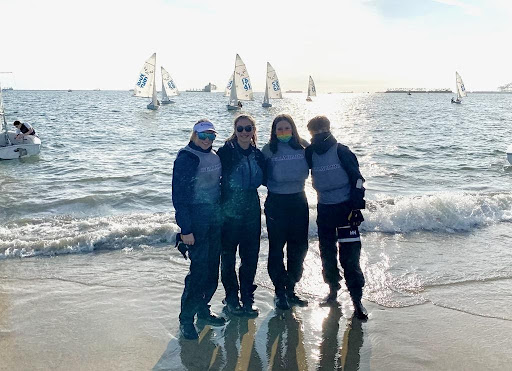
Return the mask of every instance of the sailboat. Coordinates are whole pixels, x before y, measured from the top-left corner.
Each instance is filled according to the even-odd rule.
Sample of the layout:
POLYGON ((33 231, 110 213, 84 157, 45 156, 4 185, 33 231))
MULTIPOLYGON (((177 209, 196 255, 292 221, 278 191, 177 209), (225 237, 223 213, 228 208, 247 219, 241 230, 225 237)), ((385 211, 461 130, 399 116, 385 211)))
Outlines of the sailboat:
POLYGON ((246 101, 253 100, 253 94, 252 87, 249 76, 248 72, 245 65, 238 54, 236 56, 234 73, 233 74, 233 83, 230 90, 230 96, 229 101, 227 105, 227 110, 240 110, 241 106, 241 101, 246 101))
POLYGON ((451 103, 461 104, 462 100, 462 97, 466 97, 467 95, 466 93, 464 84, 460 75, 456 71, 456 84, 457 98, 454 100, 453 96, 451 99, 451 103))
POLYGON ((162 67, 161 66, 162 84, 162 99, 161 104, 168 104, 173 103, 175 102, 171 100, 170 101, 169 96, 175 96, 179 95, 179 92, 172 78, 168 72, 162 67))
POLYGON ((316 90, 314 82, 311 76, 309 76, 308 94, 306 101, 312 101, 311 97, 314 96, 316 96, 316 90))
POLYGON ((277 75, 273 67, 267 61, 267 68, 266 85, 264 98, 263 100, 262 107, 269 107, 273 106, 269 103, 269 99, 282 99, 282 93, 277 75))
POLYGON ((41 142, 40 138, 34 135, 25 135, 20 139, 16 139, 16 131, 8 131, 2 95, 2 90, 0 86, 0 122, 1 126, 0 137, 0 160, 21 158, 39 154, 40 150, 41 142))
POLYGON ((160 104, 160 103, 157 99, 157 94, 155 81, 156 77, 155 69, 156 65, 156 53, 153 53, 151 57, 144 63, 144 65, 139 74, 139 78, 135 86, 134 91, 134 96, 141 97, 150 97, 152 98, 151 102, 147 105, 147 108, 153 110, 157 110, 160 104))

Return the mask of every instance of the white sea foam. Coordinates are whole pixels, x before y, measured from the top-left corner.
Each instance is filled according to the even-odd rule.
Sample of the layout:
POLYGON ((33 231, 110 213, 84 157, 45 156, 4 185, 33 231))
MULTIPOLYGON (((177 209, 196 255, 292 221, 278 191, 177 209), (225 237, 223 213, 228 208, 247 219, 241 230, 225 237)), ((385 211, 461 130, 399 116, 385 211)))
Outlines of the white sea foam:
POLYGON ((374 202, 370 203, 371 211, 364 213, 366 221, 361 225, 364 231, 392 233, 406 233, 416 231, 430 231, 449 232, 466 231, 501 222, 512 222, 512 194, 508 193, 482 194, 460 193, 443 192, 430 195, 398 197, 394 199, 374 202))
POLYGON ((25 257, 43 255, 55 255, 84 252, 105 249, 109 250, 139 247, 144 245, 152 246, 172 243, 175 239, 176 232, 180 229, 173 222, 172 215, 161 213, 153 214, 133 214, 104 217, 78 218, 67 216, 52 217, 33 219, 21 219, 0 227, 0 257, 25 257))

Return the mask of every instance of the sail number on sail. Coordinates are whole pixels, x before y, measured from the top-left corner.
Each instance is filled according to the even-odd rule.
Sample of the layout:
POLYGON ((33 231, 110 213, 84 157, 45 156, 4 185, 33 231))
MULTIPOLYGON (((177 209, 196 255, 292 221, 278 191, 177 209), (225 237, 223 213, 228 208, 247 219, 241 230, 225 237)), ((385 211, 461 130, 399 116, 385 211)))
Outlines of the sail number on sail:
POLYGON ((242 78, 242 82, 244 89, 245 90, 247 91, 251 89, 251 86, 248 78, 242 78))
POLYGON ((280 89, 279 83, 278 81, 274 81, 272 82, 273 90, 275 91, 279 91, 280 89))
POLYGON ((136 85, 142 88, 146 85, 148 78, 144 74, 140 74, 140 75, 139 79, 136 85))

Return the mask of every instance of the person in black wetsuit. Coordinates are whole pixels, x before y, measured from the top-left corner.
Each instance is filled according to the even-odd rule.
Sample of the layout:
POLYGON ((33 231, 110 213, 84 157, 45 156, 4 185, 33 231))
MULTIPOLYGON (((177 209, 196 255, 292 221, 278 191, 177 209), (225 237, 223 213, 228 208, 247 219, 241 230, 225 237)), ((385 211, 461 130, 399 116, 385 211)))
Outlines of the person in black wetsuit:
POLYGON ((360 265, 361 240, 359 235, 358 226, 364 220, 360 210, 365 208, 363 178, 359 170, 359 165, 356 157, 347 146, 338 143, 330 131, 330 122, 326 116, 317 116, 309 121, 307 127, 312 136, 311 145, 306 148, 306 158, 311 168, 312 184, 318 194, 317 213, 317 220, 319 243, 323 272, 324 281, 329 285, 330 290, 329 294, 320 305, 337 305, 337 292, 340 288, 340 283, 341 278, 337 263, 338 257, 343 270, 345 279, 354 307, 354 313, 357 318, 367 320, 367 312, 361 302, 365 280, 360 265))
POLYGON ((262 153, 256 146, 257 141, 255 120, 251 116, 242 114, 237 117, 234 122, 234 133, 218 151, 222 166, 221 199, 221 205, 223 212, 222 241, 221 268, 221 278, 226 294, 224 301, 228 313, 256 317, 259 313, 258 308, 254 307, 254 292, 257 287, 254 283, 260 247, 261 221, 261 208, 257 188, 263 183, 265 161, 262 153), (237 246, 241 262, 237 278, 235 269, 237 246))
MULTIPOLYGON (((222 168, 220 160, 216 153, 212 149, 212 143, 216 136, 215 128, 212 123, 206 120, 201 120, 195 124, 189 144, 179 151, 174 163, 172 185, 172 198, 175 211, 176 222, 181 229, 181 239, 188 249, 188 256, 191 262, 189 272, 185 279, 185 285, 181 300, 181 312, 179 316, 181 334, 187 339, 197 339, 198 335, 194 323, 194 316, 205 323, 215 326, 224 325, 225 319, 216 315, 211 312, 209 303, 218 285, 221 244, 220 234, 221 218, 219 207, 220 193, 220 183, 222 168)), ((183 250, 185 258, 187 252, 183 250)))
POLYGON ((17 129, 17 132, 15 138, 17 139, 21 139, 25 135, 36 135, 35 129, 29 124, 27 123, 20 123, 22 122, 16 120, 13 124, 17 129))
POLYGON ((284 310, 290 309, 290 305, 307 306, 309 302, 298 297, 295 292, 295 285, 301 278, 303 271, 303 264, 308 248, 309 207, 304 189, 305 181, 309 175, 309 168, 305 156, 305 148, 310 144, 300 138, 295 124, 291 116, 284 114, 279 114, 273 121, 269 143, 264 146, 262 150, 267 162, 267 184, 268 194, 265 204, 266 221, 269 241, 268 271, 275 288, 275 304, 277 308, 284 310), (283 249, 287 244, 287 263, 285 269, 283 249))

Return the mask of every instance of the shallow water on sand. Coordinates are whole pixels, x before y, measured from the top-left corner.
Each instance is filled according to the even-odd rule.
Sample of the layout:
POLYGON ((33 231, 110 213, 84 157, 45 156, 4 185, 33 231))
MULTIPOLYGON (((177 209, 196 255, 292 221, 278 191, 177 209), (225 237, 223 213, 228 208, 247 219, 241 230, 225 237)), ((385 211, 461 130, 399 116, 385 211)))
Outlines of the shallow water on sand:
MULTIPOLYGON (((0 162, 0 311, 0 343, 6 345, 0 352, 0 359, 8 354, 12 366, 23 364, 11 354, 26 346, 59 369, 59 358, 92 368, 96 359, 100 368, 119 368, 107 360, 125 356, 126 369, 168 368, 168 362, 190 369, 210 361, 215 368, 231 369, 240 362, 249 362, 249 369, 272 368, 326 369, 356 361, 361 369, 465 368, 451 361, 465 357, 476 365, 501 366, 508 358, 489 345, 512 338, 512 275, 512 170, 504 153, 512 134, 510 106, 512 95, 471 94, 462 105, 450 105, 448 94, 337 94, 320 96, 307 105, 302 95, 290 94, 266 111, 258 100, 244 104, 244 110, 254 115, 259 125, 260 147, 267 141, 272 118, 279 112, 289 112, 307 140, 306 121, 318 113, 330 116, 335 136, 357 154, 367 184, 368 209, 364 215, 362 264, 367 283, 363 300, 370 310, 370 322, 354 324, 348 297, 343 288, 341 313, 312 306, 284 316, 273 312, 271 283, 266 272, 267 236, 263 215, 262 250, 257 276, 257 301, 263 313, 256 321, 234 321, 225 330, 205 331, 200 351, 188 350, 177 337, 177 314, 187 264, 173 248, 176 227, 170 195, 172 164, 178 150, 187 143, 192 124, 201 117, 211 118, 220 133, 215 148, 231 133, 233 115, 225 110, 225 99, 219 94, 185 93, 175 99, 177 103, 154 112, 145 109, 146 102, 132 97, 128 92, 44 92, 15 91, 3 93, 9 122, 19 119, 33 124, 44 142, 40 157, 0 162), (386 338, 405 347, 399 354, 385 343, 386 338), (426 339, 444 344, 444 351, 428 345, 426 339), (251 349, 249 358, 238 357, 241 348, 251 349), (453 355, 433 360, 432 354, 442 352, 453 355), (438 319, 449 322, 444 328, 436 326, 438 319), (479 343, 479 358, 470 352, 479 343), (85 356, 75 350, 85 346, 85 356)), ((310 205, 310 246, 298 292, 315 304, 328 290, 322 279, 316 235, 316 199, 309 180, 306 188, 310 205)), ((221 284, 213 302, 215 310, 220 311, 223 290, 221 284)), ((262 202, 266 191, 261 189, 262 202)))

